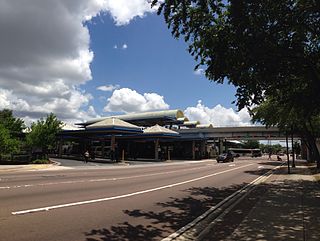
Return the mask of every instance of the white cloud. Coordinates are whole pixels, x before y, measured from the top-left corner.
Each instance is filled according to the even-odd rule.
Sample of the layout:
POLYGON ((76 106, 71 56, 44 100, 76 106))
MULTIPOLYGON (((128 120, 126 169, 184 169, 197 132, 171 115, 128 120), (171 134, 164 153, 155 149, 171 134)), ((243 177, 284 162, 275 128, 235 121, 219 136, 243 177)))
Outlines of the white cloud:
POLYGON ((204 104, 203 105, 201 99, 195 107, 188 107, 183 113, 192 121, 197 120, 204 124, 211 123, 215 126, 247 126, 252 125, 250 116, 247 110, 243 109, 238 112, 236 112, 231 108, 228 109, 220 105, 218 105, 212 108, 206 107, 204 104))
POLYGON ((164 101, 164 97, 159 95, 155 93, 148 93, 140 94, 134 90, 127 88, 122 88, 114 91, 111 97, 107 99, 107 104, 104 109, 104 111, 109 112, 123 112, 127 113, 134 112, 139 112, 155 110, 159 110, 168 109, 169 105, 164 101))
POLYGON ((199 68, 195 70, 194 73, 196 75, 203 75, 204 73, 204 69, 200 68, 199 68))
POLYGON ((116 89, 119 89, 120 87, 120 85, 104 85, 106 86, 101 86, 97 87, 97 90, 105 91, 106 92, 110 92, 116 89))
POLYGON ((145 13, 154 12, 147 0, 61 0, 57 1, 43 0, 29 0, 27 4, 24 0, 0 0, 0 108, 12 108, 18 116, 31 120, 44 116, 50 112, 56 113, 58 117, 64 120, 74 119, 78 120, 91 118, 97 115, 93 108, 88 106, 92 96, 79 88, 92 78, 90 67, 94 54, 89 48, 90 38, 88 29, 85 22, 102 13, 109 13, 117 25, 127 24, 136 16, 143 17, 145 13))
POLYGON ((111 15, 117 25, 123 25, 127 24, 133 19, 136 17, 144 17, 146 13, 150 13, 156 11, 157 7, 151 8, 151 6, 150 1, 146 0, 105 0, 107 1, 103 1, 105 6, 105 8, 111 15))
POLYGON ((128 47, 129 46, 125 43, 123 44, 118 47, 118 45, 114 45, 113 48, 116 49, 116 50, 121 48, 122 50, 126 50, 128 47))

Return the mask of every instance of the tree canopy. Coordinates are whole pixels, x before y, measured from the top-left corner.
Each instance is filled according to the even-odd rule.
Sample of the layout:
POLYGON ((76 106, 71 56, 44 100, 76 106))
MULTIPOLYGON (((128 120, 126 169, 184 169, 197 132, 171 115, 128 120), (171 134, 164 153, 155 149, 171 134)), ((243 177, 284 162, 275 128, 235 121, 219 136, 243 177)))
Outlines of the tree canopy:
POLYGON ((246 141, 242 141, 243 147, 243 148, 247 148, 252 149, 259 148, 259 141, 253 140, 244 140, 246 141))
POLYGON ((268 97, 268 99, 258 106, 254 108, 252 112, 253 116, 252 121, 262 123, 268 126, 277 126, 283 131, 289 133, 293 133, 298 134, 304 141, 311 153, 312 159, 317 160, 317 165, 320 169, 320 158, 319 151, 316 144, 316 137, 320 137, 320 114, 311 116, 312 117, 306 118, 303 114, 303 109, 294 107, 280 102, 275 98, 268 97))
POLYGON ((1 158, 1 154, 9 154, 15 152, 19 150, 19 140, 15 138, 12 137, 9 130, 2 124, 0 124, 0 160, 1 158))
MULTIPOLYGON (((166 22, 171 29, 173 36, 177 38, 182 36, 189 45, 189 51, 199 63, 196 67, 204 66, 207 79, 221 83, 228 81, 237 88, 236 101, 239 109, 262 103, 266 96, 274 95, 277 90, 283 93, 279 96, 279 101, 292 103, 305 109, 305 115, 320 113, 320 98, 315 98, 320 90, 320 60, 319 56, 320 42, 320 2, 316 0, 285 0, 281 1, 267 0, 185 0, 181 1, 171 0, 166 0, 160 5, 158 13, 163 13, 166 22)), ((154 0, 153 5, 161 1, 154 0)))
POLYGON ((58 121, 57 117, 52 113, 46 117, 46 119, 41 118, 41 119, 31 125, 31 129, 30 133, 27 134, 27 141, 28 145, 32 147, 41 148, 44 153, 47 153, 48 149, 51 149, 55 147, 57 133, 60 131, 63 123, 59 120, 58 121))
POLYGON ((320 91, 320 0, 284 0, 280 1, 270 0, 166 0, 162 1, 154 0, 152 4, 159 4, 158 14, 163 13, 166 22, 175 38, 183 37, 189 46, 188 50, 197 62, 196 68, 205 68, 205 75, 209 80, 220 83, 228 82, 236 87, 236 103, 239 109, 257 107, 252 113, 255 121, 259 121, 269 126, 274 125, 283 129, 294 128, 307 138, 309 145, 317 160, 320 168, 320 156, 314 140, 318 133, 315 127, 320 116, 320 99, 318 95, 320 91))
POLYGON ((6 109, 4 109, 0 111, 0 124, 2 124, 4 128, 6 128, 12 135, 16 136, 22 133, 22 131, 26 128, 23 120, 19 118, 14 117, 13 114, 12 110, 6 109))
POLYGON ((25 128, 24 122, 22 119, 14 117, 12 112, 13 111, 8 109, 4 109, 0 111, 0 156, 1 158, 1 154, 10 154, 14 152, 18 152, 19 150, 20 143, 19 139, 21 136, 22 132, 25 128))

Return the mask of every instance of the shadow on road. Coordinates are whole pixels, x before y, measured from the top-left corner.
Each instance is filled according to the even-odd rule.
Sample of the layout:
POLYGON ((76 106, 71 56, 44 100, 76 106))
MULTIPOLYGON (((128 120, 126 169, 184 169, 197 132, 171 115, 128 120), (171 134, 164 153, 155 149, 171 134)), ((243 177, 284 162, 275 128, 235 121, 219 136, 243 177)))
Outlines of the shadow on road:
POLYGON ((87 239, 85 240, 90 241, 111 241, 132 240, 138 240, 136 241, 143 240, 152 240, 157 237, 162 237, 163 230, 160 229, 151 225, 143 226, 145 225, 132 225, 127 222, 123 222, 125 223, 120 224, 117 226, 113 226, 110 230, 108 229, 104 229, 92 230, 88 233, 86 233, 87 239))
POLYGON ((227 188, 215 188, 211 187, 199 188, 193 188, 185 190, 185 197, 180 199, 171 197, 170 201, 163 203, 157 203, 156 206, 163 211, 156 212, 148 210, 140 210, 136 209, 132 210, 122 210, 127 216, 147 220, 148 225, 133 225, 128 222, 124 222, 110 228, 98 229, 93 229, 85 234, 88 241, 108 240, 112 241, 127 240, 141 241, 152 240, 159 240, 166 237, 171 233, 179 229, 192 221, 211 207, 215 205, 245 185, 247 183, 243 183, 239 185, 234 185, 227 188))
MULTIPOLYGON (((320 222, 320 208, 318 204, 320 199, 320 183, 303 180, 285 180, 280 182, 274 182, 261 184, 220 221, 216 223, 215 227, 209 235, 202 240, 210 241, 255 240, 259 239, 264 240, 304 240, 301 234, 305 235, 306 240, 317 240, 320 235, 320 231, 318 225, 320 222)), ((172 198, 167 202, 162 202, 156 203, 156 211, 132 209, 122 210, 128 217, 128 221, 133 219, 141 224, 136 225, 127 221, 111 227, 102 229, 95 229, 88 231, 85 235, 87 241, 115 241, 134 240, 132 241, 160 240, 166 237, 192 221, 211 207, 215 205, 245 185, 245 183, 224 188, 216 188, 212 187, 198 188, 193 188, 185 190, 185 197, 181 198, 172 198)), ((251 174, 258 175, 258 173, 252 173, 251 174)))

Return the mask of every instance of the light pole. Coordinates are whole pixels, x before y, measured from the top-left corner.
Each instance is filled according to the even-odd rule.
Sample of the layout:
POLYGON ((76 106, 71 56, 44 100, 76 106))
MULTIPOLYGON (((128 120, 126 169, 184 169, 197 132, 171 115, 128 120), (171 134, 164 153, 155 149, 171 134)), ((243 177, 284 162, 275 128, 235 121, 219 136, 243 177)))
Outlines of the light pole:
POLYGON ((292 167, 295 168, 295 153, 293 139, 293 128, 291 128, 291 135, 292 149, 292 167))
POLYGON ((286 130, 286 148, 287 152, 286 150, 287 154, 287 160, 288 170, 288 174, 290 174, 290 167, 289 158, 289 154, 288 139, 288 133, 286 130))

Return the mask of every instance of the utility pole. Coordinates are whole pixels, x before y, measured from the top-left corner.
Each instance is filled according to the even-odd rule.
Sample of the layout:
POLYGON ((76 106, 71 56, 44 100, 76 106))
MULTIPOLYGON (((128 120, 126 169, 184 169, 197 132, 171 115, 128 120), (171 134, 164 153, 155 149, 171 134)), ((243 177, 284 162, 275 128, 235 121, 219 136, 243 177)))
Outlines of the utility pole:
POLYGON ((289 154, 288 139, 288 133, 286 130, 286 143, 287 157, 288 172, 289 175, 290 173, 290 167, 289 158, 289 154))
POLYGON ((293 129, 291 129, 291 135, 292 149, 292 167, 295 168, 296 167, 295 164, 295 152, 294 148, 293 135, 293 129))

